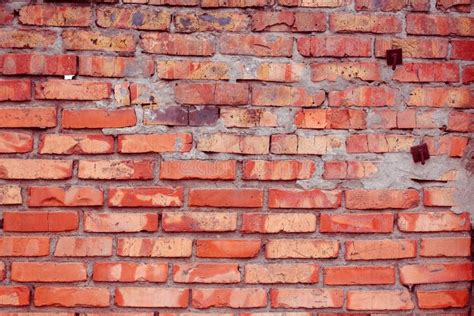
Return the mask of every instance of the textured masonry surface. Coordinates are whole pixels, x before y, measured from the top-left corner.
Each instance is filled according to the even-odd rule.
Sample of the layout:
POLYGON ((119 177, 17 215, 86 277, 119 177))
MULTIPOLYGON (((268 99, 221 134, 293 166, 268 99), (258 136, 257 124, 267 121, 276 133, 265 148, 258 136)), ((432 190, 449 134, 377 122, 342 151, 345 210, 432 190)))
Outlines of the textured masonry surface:
POLYGON ((3 221, 0 237, 0 316, 89 315, 238 315, 242 316, 371 315, 469 315, 472 302, 471 220, 474 209, 474 96, 474 20, 471 0, 105 0, 95 3, 51 1, 4 1, 0 6, 0 215, 3 221), (413 163, 409 147, 425 141, 432 157, 423 165, 413 163), (404 63, 393 70, 384 61, 386 49, 403 48, 404 63))

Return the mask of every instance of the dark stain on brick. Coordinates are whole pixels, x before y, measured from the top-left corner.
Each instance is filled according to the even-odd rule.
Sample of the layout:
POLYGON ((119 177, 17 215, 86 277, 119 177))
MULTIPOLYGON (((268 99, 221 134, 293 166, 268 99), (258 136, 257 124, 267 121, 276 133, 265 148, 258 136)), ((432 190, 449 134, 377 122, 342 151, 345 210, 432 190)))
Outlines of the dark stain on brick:
POLYGON ((204 14, 200 16, 200 19, 204 21, 213 23, 217 23, 221 26, 227 25, 232 22, 230 17, 224 17, 218 18, 212 15, 206 14, 204 14))
POLYGON ((134 12, 132 16, 132 23, 134 26, 138 26, 142 25, 144 21, 144 17, 143 13, 139 12, 134 12))
POLYGON ((191 107, 189 111, 189 126, 209 126, 215 124, 219 118, 219 110, 217 107, 207 106, 200 109, 191 107))
POLYGON ((178 125, 183 126, 188 125, 188 110, 186 107, 176 106, 171 106, 164 108, 160 108, 150 107, 145 110, 145 125, 169 125, 174 126, 178 125))

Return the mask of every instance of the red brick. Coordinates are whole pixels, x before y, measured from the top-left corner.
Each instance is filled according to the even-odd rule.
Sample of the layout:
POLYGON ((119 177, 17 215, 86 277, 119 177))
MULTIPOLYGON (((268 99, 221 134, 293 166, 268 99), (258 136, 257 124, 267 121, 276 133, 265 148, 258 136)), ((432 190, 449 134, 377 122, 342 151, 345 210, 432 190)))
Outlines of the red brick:
POLYGON ((240 283, 240 273, 238 264, 230 263, 178 263, 173 265, 173 281, 176 283, 240 283))
POLYGON ((72 160, 57 160, 35 159, 0 159, 0 179, 22 179, 37 180, 41 179, 46 180, 68 179, 72 177, 72 160))
MULTIPOLYGON (((0 262, 0 280, 4 280, 6 276, 6 268, 4 263, 2 262, 0 262)), ((1 7, 0 9, 1 11, 1 7)))
POLYGON ((308 107, 321 105, 325 99, 325 92, 320 90, 315 92, 314 94, 302 87, 278 86, 268 86, 256 85, 252 87, 252 105, 261 106, 295 106, 308 107))
POLYGON ((115 289, 115 303, 117 306, 128 307, 142 307, 159 308, 163 307, 176 308, 184 308, 188 306, 189 297, 190 293, 189 289, 165 288, 139 287, 120 287, 115 289), (155 299, 150 299, 151 296, 155 299))
POLYGON ((96 109, 67 109, 63 110, 63 128, 68 129, 81 129, 85 128, 89 129, 110 128, 118 128, 134 126, 137 122, 136 114, 134 109, 115 109, 109 110, 108 109, 96 109))
POLYGON ((400 231, 407 232, 439 232, 448 231, 446 232, 455 231, 469 231, 470 227, 469 213, 466 212, 458 214, 450 212, 443 212, 439 211, 437 212, 407 213, 399 213, 398 224, 400 231))
POLYGON ((413 310, 415 307, 410 294, 407 290, 382 290, 362 291, 350 290, 347 294, 347 309, 350 310, 397 310, 413 310))
POLYGON ((119 238, 117 245, 117 255, 124 257, 159 257, 172 258, 191 257, 192 253, 192 247, 193 243, 192 239, 173 237, 149 238, 140 238, 119 238))
POLYGON ((0 108, 0 127, 5 128, 42 128, 55 127, 57 123, 56 122, 56 117, 57 111, 55 107, 35 107, 37 106, 28 108, 24 107, 4 107, 0 108))
POLYGON ((429 0, 413 0, 409 1, 401 0, 386 0, 381 2, 376 0, 355 0, 355 7, 357 11, 375 11, 394 12, 399 11, 403 9, 408 9, 412 11, 428 11, 430 6, 429 0))
POLYGON ((30 291, 28 287, 20 286, 0 286, 0 306, 25 306, 29 305, 30 295, 30 291))
POLYGON ((460 78, 459 75, 459 68, 457 64, 453 63, 404 63, 404 65, 398 67, 394 72, 393 76, 393 80, 403 82, 458 82, 460 78))
POLYGON ((446 15, 411 14, 407 14, 406 20, 407 28, 406 30, 408 34, 427 35, 436 35, 445 36, 449 35, 470 36, 474 36, 474 29, 471 27, 474 22, 474 18, 467 16, 460 16, 458 17, 446 15))
POLYGON ((271 35, 252 35, 230 34, 225 34, 220 39, 220 53, 227 55, 243 55, 273 57, 291 57, 293 48, 293 37, 287 37, 271 35))
POLYGON ((217 189, 204 189, 192 188, 189 193, 189 206, 200 207, 229 207, 252 208, 258 208, 263 206, 263 191, 259 189, 227 189, 223 188, 217 189))
POLYGON ((445 136, 434 137, 426 136, 422 140, 427 144, 430 155, 436 156, 437 155, 448 155, 451 157, 461 157, 463 156, 468 143, 468 137, 454 136, 447 135, 445 136))
POLYGON ((124 212, 116 213, 99 213, 94 211, 84 213, 84 232, 105 232, 109 233, 130 232, 154 232, 158 231, 158 215, 155 213, 122 213, 124 212))
POLYGON ((242 83, 184 83, 178 82, 175 87, 175 91, 176 101, 183 104, 198 105, 210 104, 217 105, 243 105, 248 104, 249 96, 249 88, 248 84, 242 83))
POLYGON ((21 24, 47 26, 57 26, 61 27, 66 26, 83 26, 87 27, 92 24, 92 8, 85 6, 69 6, 47 5, 28 5, 21 8, 19 12, 19 21, 21 24))
POLYGON ((315 264, 247 264, 245 267, 245 283, 250 284, 275 284, 279 283, 286 284, 295 284, 300 283, 304 284, 309 283, 317 283, 319 278, 319 266, 315 264))
POLYGON ((470 256, 471 243, 471 239, 468 237, 447 237, 443 238, 425 238, 421 239, 420 255, 424 257, 466 257, 470 256))
POLYGON ((79 66, 78 73, 83 76, 104 77, 150 77, 154 72, 154 64, 152 60, 148 58, 117 57, 107 56, 79 56, 79 66))
POLYGON ((367 127, 366 118, 366 112, 362 110, 348 109, 305 109, 296 113, 295 118, 295 125, 299 128, 322 129, 364 129, 367 127))
POLYGON ((314 162, 310 160, 303 160, 299 161, 295 160, 277 160, 273 161, 261 160, 247 160, 243 162, 243 172, 242 179, 247 180, 292 180, 309 179, 314 175, 316 167, 314 162))
POLYGON ((437 263, 413 265, 405 265, 400 267, 400 280, 402 284, 422 284, 445 283, 450 282, 471 281, 473 276, 473 268, 471 262, 460 262, 456 263, 437 263))
POLYGON ((260 288, 236 288, 232 289, 228 288, 197 288, 192 290, 192 307, 200 309, 206 309, 212 307, 219 307, 226 308, 224 307, 237 308, 254 308, 265 307, 267 304, 267 290, 260 288))
POLYGON ((93 278, 94 282, 138 282, 142 281, 151 282, 166 282, 167 279, 168 265, 164 263, 142 263, 120 262, 95 262, 93 268, 93 278))
POLYGON ((323 63, 311 64, 311 81, 317 82, 326 80, 331 81, 335 81, 339 78, 342 78, 346 80, 353 80, 357 79, 365 81, 376 81, 381 80, 381 69, 379 64, 375 62, 339 62, 335 63, 323 63))
POLYGON ((278 233, 282 232, 287 233, 293 233, 316 232, 316 217, 314 214, 296 213, 274 213, 270 214, 256 213, 242 214, 242 224, 241 231, 245 233, 278 233))
POLYGON ((31 100, 31 80, 0 80, 0 101, 24 101, 31 100))
POLYGON ((160 170, 160 179, 169 179, 173 180, 190 179, 226 180, 233 180, 236 176, 236 161, 228 160, 170 160, 166 161, 161 161, 160 170))
POLYGON ((279 63, 274 62, 270 63, 261 63, 257 65, 249 65, 242 63, 239 67, 239 80, 265 81, 276 82, 297 82, 301 80, 303 74, 304 68, 304 64, 298 63, 279 63))
POLYGON ((388 135, 380 134, 367 134, 368 146, 368 151, 374 153, 397 152, 410 152, 410 148, 414 145, 415 139, 412 135, 400 135, 386 134, 388 135))
POLYGON ((206 152, 220 152, 225 153, 248 154, 261 155, 269 153, 269 145, 270 141, 269 136, 239 135, 235 134, 216 133, 218 134, 203 134, 198 141, 197 148, 199 151, 206 152))
POLYGON ((87 281, 87 267, 85 263, 78 263, 70 262, 64 263, 42 262, 13 262, 11 269, 11 279, 18 282, 72 282, 87 281))
POLYGON ((45 306, 74 307, 78 307, 82 306, 89 307, 105 307, 109 306, 110 294, 108 288, 80 287, 65 287, 43 286, 35 288, 34 305, 38 307, 45 306))
POLYGON ((367 135, 350 135, 347 139, 346 144, 348 153, 362 153, 369 152, 367 135))
POLYGON ((289 32, 324 32, 326 28, 325 22, 326 18, 323 13, 315 12, 270 12, 260 11, 252 14, 252 26, 251 24, 252 31, 289 32))
POLYGON ((412 258, 416 257, 416 240, 402 240, 382 239, 380 240, 358 240, 346 241, 345 244, 346 249, 345 256, 346 260, 380 260, 397 259, 412 258))
POLYGON ((31 133, 4 132, 0 132, 0 153, 26 153, 32 151, 33 147, 33 138, 31 133))
POLYGON ((394 267, 388 266, 341 266, 337 267, 328 267, 324 269, 324 285, 364 285, 387 284, 395 284, 395 271, 394 267))
POLYGON ((0 238, 0 256, 5 257, 34 257, 49 256, 49 245, 50 239, 49 237, 15 236, 4 236, 0 238))
POLYGON ((453 308, 459 308, 467 306, 469 302, 469 293, 468 289, 444 289, 442 290, 436 290, 432 291, 426 290, 418 290, 416 293, 418 304, 421 309, 430 309, 453 308))
POLYGON ((57 33, 52 31, 48 31, 36 30, 33 32, 28 29, 21 29, 13 30, 4 29, 0 31, 0 48, 48 48, 55 44, 57 37, 57 33))
POLYGON ((462 76, 462 83, 465 84, 469 84, 473 82, 474 82, 474 66, 466 65, 464 67, 463 65, 462 76))
POLYGON ((121 180, 144 179, 153 179, 153 162, 149 160, 80 160, 78 170, 78 178, 83 179, 110 180, 121 180))
POLYGON ((14 19, 14 15, 13 10, 12 10, 4 5, 1 5, 0 8, 0 25, 8 25, 12 23, 14 19))
MULTIPOLYGON (((151 5, 160 5, 179 6, 195 6, 199 4, 199 0, 148 0, 147 3, 151 5)), ((140 2, 142 0, 125 0, 124 3, 128 2, 133 3, 135 2, 133 1, 138 1, 140 2)))
MULTIPOLYGON (((452 40, 451 42, 452 48, 451 55, 451 59, 468 60, 474 60, 474 52, 473 54, 474 46, 474 41, 460 40, 452 40)), ((474 24, 474 18, 471 23, 472 24, 474 24)))
POLYGON ((206 8, 229 7, 239 8, 254 7, 262 7, 270 4, 273 2, 270 0, 231 0, 227 1, 221 0, 205 0, 201 1, 201 7, 206 8))
POLYGON ((74 80, 67 80, 51 79, 47 81, 38 83, 35 84, 35 99, 60 100, 100 100, 109 98, 111 94, 111 84, 106 82, 74 80))
POLYGON ((271 289, 270 296, 271 304, 272 308, 339 308, 343 306, 343 289, 312 289, 290 288, 280 288, 278 289, 271 289))
POLYGON ((385 58, 386 56, 386 50, 390 49, 399 48, 403 49, 403 56, 411 58, 446 58, 448 54, 448 40, 442 39, 425 39, 414 37, 408 38, 377 38, 375 44, 375 56, 385 58))
POLYGON ((326 190, 320 190, 316 189, 312 190, 284 189, 269 189, 269 199, 268 206, 271 208, 328 208, 333 209, 341 206, 342 191, 338 190, 334 190, 330 191, 326 190))
POLYGON ((389 213, 372 213, 370 214, 321 214, 320 221, 320 232, 325 233, 391 233, 393 230, 394 215, 389 213))
POLYGON ((124 32, 117 34, 102 32, 79 30, 66 30, 62 32, 63 45, 65 50, 82 50, 99 51, 122 52, 135 52, 136 42, 134 37, 132 34, 124 32))
POLYGON ((215 52, 215 48, 213 42, 208 38, 202 36, 198 37, 194 35, 175 34, 165 33, 146 33, 141 36, 140 45, 145 52, 157 54, 167 55, 190 56, 212 56, 215 52))
POLYGON ((360 86, 362 87, 351 88, 340 91, 331 91, 329 94, 329 106, 358 106, 367 107, 390 106, 395 105, 396 91, 390 88, 385 86, 360 86))
POLYGON ((369 161, 324 161, 324 171, 323 175, 322 175, 324 179, 359 179, 371 177, 373 175, 378 172, 377 165, 369 161))
POLYGON ((194 61, 182 60, 178 61, 172 60, 174 61, 162 61, 158 62, 158 76, 160 79, 171 80, 181 79, 186 80, 229 80, 229 67, 226 63, 207 61, 194 61))
POLYGON ((71 154, 106 154, 113 153, 114 149, 114 140, 113 136, 107 136, 100 134, 42 134, 40 138, 39 150, 39 154, 73 155, 71 154))
POLYGON ((268 259, 287 259, 289 258, 300 259, 337 258, 339 251, 339 245, 338 241, 334 240, 299 239, 272 239, 267 242, 265 246, 265 257, 268 259))
POLYGON ((451 112, 449 113, 448 122, 448 131, 463 132, 470 132, 474 131, 474 114, 472 113, 456 112, 451 112))
POLYGON ((330 15, 329 23, 331 32, 351 32, 386 33, 398 33, 402 31, 402 25, 398 17, 390 15, 376 15, 362 14, 340 13, 334 13, 330 15))
POLYGON ((469 108, 474 107, 474 95, 468 88, 417 88, 412 90, 407 105, 412 106, 446 107, 459 108, 469 108))
POLYGON ((128 29, 151 30, 156 30, 165 31, 169 29, 171 21, 171 13, 166 11, 155 11, 147 8, 147 10, 142 10, 134 8, 98 7, 96 12, 97 18, 97 25, 101 27, 110 28, 123 28, 128 29))
POLYGON ((16 185, 0 185, 0 205, 13 205, 22 204, 23 199, 21 194, 22 190, 20 186, 16 185))
POLYGON ((55 55, 33 54, 5 54, 0 57, 0 73, 7 75, 56 75, 60 76, 65 75, 72 75, 76 74, 76 61, 77 57, 74 55, 55 55))
POLYGON ((218 232, 235 231, 237 228, 237 214, 233 213, 196 212, 165 212, 162 214, 163 230, 167 232, 218 232))
POLYGON ((60 232, 77 230, 79 225, 79 220, 78 213, 74 211, 60 211, 56 212, 42 211, 21 211, 17 212, 7 211, 3 211, 4 225, 4 231, 23 232, 60 232))
POLYGON ((471 1, 467 0, 437 0, 436 2, 436 6, 438 10, 449 10, 461 12, 470 12, 471 6, 471 1))
POLYGON ((220 12, 206 11, 205 13, 197 12, 182 12, 178 11, 175 15, 175 28, 177 32, 183 32, 187 33, 196 32, 239 32, 244 31, 247 29, 250 22, 250 18, 247 14, 231 12, 220 12))
POLYGON ((298 50, 300 54, 306 57, 348 57, 346 56, 355 57, 369 57, 372 55, 371 48, 372 44, 370 38, 356 38, 349 36, 329 36, 325 37, 301 37, 297 39, 298 50))
POLYGON ((184 192, 182 187, 151 187, 153 186, 145 187, 136 186, 132 187, 110 187, 108 197, 109 195, 108 205, 112 207, 177 207, 182 206, 184 197, 184 192))
POLYGON ((168 152, 186 152, 191 150, 192 146, 192 134, 186 133, 181 134, 146 134, 124 135, 120 135, 118 138, 118 151, 122 153, 147 153, 151 152, 155 153, 168 152))
POLYGON ((200 258, 252 258, 257 256, 260 251, 261 245, 261 240, 196 240, 196 256, 200 258))
POLYGON ((51 186, 47 187, 32 186, 28 188, 29 199, 28 200, 28 206, 33 207, 56 206, 99 206, 103 205, 103 192, 99 189, 92 187, 79 186, 63 187, 59 187, 51 186))
POLYGON ((424 195, 423 201, 425 206, 452 206, 456 205, 455 199, 455 195, 457 190, 453 188, 433 187, 423 188, 423 197, 424 195))
POLYGON ((112 243, 113 241, 111 237, 86 237, 82 238, 70 237, 59 237, 54 253, 54 257, 85 257, 108 256, 112 256, 112 243))
POLYGON ((294 7, 295 6, 299 7, 322 8, 333 8, 347 6, 350 2, 346 0, 278 0, 279 5, 284 6, 294 7))
POLYGON ((408 189, 404 190, 400 189, 379 189, 371 190, 355 189, 345 191, 346 199, 346 207, 349 209, 359 209, 363 210, 370 209, 385 209, 389 208, 396 209, 406 209, 415 207, 418 205, 420 198, 418 192, 413 189, 408 189))

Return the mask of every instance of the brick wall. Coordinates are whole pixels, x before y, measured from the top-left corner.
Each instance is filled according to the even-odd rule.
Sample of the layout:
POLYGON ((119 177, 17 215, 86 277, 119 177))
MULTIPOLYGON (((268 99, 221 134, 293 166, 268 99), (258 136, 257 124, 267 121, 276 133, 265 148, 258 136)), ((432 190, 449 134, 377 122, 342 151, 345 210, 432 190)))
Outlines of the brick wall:
POLYGON ((452 315, 468 315, 471 303, 470 214, 474 209, 473 145, 474 117, 474 22, 471 0, 123 0, 98 3, 6 1, 0 7, 0 217, 4 219, 0 239, 0 315, 155 315, 274 315, 452 315), (413 163, 409 147, 425 141, 432 157, 423 165, 413 163), (385 62, 386 49, 403 48, 404 64, 393 70, 385 62))

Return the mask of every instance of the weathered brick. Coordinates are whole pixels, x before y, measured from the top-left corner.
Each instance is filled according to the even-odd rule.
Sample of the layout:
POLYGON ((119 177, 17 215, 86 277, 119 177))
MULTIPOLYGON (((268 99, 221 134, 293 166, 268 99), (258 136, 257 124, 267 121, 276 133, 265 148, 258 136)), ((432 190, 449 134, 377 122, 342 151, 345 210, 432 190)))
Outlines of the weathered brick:
POLYGON ((146 33, 141 36, 141 46, 145 52, 157 54, 185 56, 212 56, 215 52, 214 44, 210 39, 201 35, 198 36, 194 35, 179 34, 163 33, 146 33))
POLYGON ((421 309, 430 309, 453 308, 459 308, 467 306, 469 302, 469 293, 468 289, 446 289, 430 291, 431 290, 418 290, 416 293, 418 304, 421 309))
POLYGON ((63 80, 55 79, 35 84, 35 99, 60 100, 100 100, 109 98, 111 94, 111 84, 106 82, 95 81, 63 80))
POLYGON ((152 282, 165 282, 167 278, 168 265, 164 263, 141 263, 119 262, 96 262, 93 266, 93 280, 96 282, 137 282, 141 281, 152 282))
POLYGON ((248 27, 250 20, 247 14, 231 12, 216 12, 208 11, 204 13, 194 12, 177 12, 175 15, 175 28, 177 32, 183 32, 187 33, 196 32, 238 32, 245 31, 248 27))
POLYGON ((177 283, 221 283, 225 284, 230 283, 236 283, 240 282, 240 273, 238 264, 230 263, 178 263, 173 265, 173 281, 177 283))
POLYGON ((88 307, 105 307, 109 306, 110 294, 108 288, 86 287, 65 287, 43 286, 35 288, 34 305, 39 307, 44 306, 75 307, 83 306, 88 307))
POLYGON ((449 116, 448 117, 448 131, 463 132, 470 132, 474 131, 474 113, 454 112, 450 112, 449 116))
POLYGON ((220 39, 220 51, 222 54, 233 55, 246 55, 255 56, 278 57, 291 57, 293 48, 293 37, 287 37, 271 35, 252 35, 230 34, 225 34, 220 39))
POLYGON ((79 56, 79 66, 78 73, 83 76, 104 77, 150 77, 154 72, 154 64, 152 60, 148 58, 117 57, 107 56, 79 56))
POLYGON ((319 266, 315 264, 247 264, 245 267, 245 283, 252 284, 273 284, 280 283, 284 284, 309 283, 317 283, 319 278, 319 266))
POLYGON ((25 306, 29 305, 30 297, 30 291, 28 287, 24 286, 0 286, 0 306, 25 306))
POLYGON ((324 32, 326 29, 326 17, 323 13, 317 12, 283 12, 285 11, 275 12, 260 11, 252 14, 252 22, 251 27, 252 31, 291 32, 324 32))
POLYGON ((7 75, 57 75, 59 76, 76 74, 76 61, 77 57, 74 55, 56 55, 34 54, 5 54, 0 57, 0 73, 7 75))
POLYGON ((96 108, 94 109, 64 109, 62 113, 62 126, 66 129, 81 129, 85 128, 89 129, 112 128, 118 128, 134 126, 137 121, 135 110, 131 108, 125 109, 110 109, 112 110, 96 108))
POLYGON ((357 79, 365 81, 376 81, 381 80, 381 71, 380 64, 373 62, 339 62, 337 63, 323 63, 311 64, 311 81, 317 82, 326 80, 331 81, 335 81, 339 78, 342 78, 346 80, 353 80, 357 79))
POLYGON ((192 146, 192 134, 186 133, 180 134, 146 134, 124 135, 120 135, 118 138, 118 151, 121 153, 143 153, 180 152, 187 152, 191 150, 192 146))
POLYGON ((428 11, 430 6, 429 0, 412 0, 408 1, 404 0, 388 0, 384 1, 370 0, 355 0, 355 9, 358 11, 375 11, 394 12, 399 11, 403 9, 408 9, 412 11, 428 11))
POLYGON ((233 180, 236 176, 236 161, 228 160, 219 160, 215 161, 205 160, 168 160, 166 161, 161 161, 160 170, 160 179, 169 179, 173 180, 190 179, 228 180, 233 180))
POLYGON ((305 136, 278 134, 274 134, 271 139, 271 152, 278 154, 299 154, 322 155, 340 148, 343 147, 343 141, 337 136, 325 135, 305 136))
POLYGON ((376 165, 372 162, 368 161, 324 161, 324 171, 323 175, 322 175, 324 179, 360 179, 370 177, 375 174, 378 170, 376 165))
POLYGON ((115 289, 115 303, 117 306, 130 307, 149 307, 158 308, 162 307, 175 308, 184 308, 188 306, 188 304, 190 293, 189 289, 162 288, 144 287, 120 287, 115 289), (154 299, 150 301, 149 297, 154 297, 154 299))
POLYGON ((206 309, 210 307, 215 307, 246 308, 252 308, 265 307, 267 304, 267 290, 260 288, 233 288, 235 289, 227 288, 198 288, 192 290, 192 307, 200 309, 206 309))
MULTIPOLYGON (((474 46, 474 41, 460 40, 452 40, 451 42, 452 48, 451 55, 451 59, 468 60, 472 61, 473 59, 474 61, 474 52, 473 54, 474 46)), ((473 19, 471 24, 473 24, 474 26, 474 21, 473 19)))
POLYGON ((406 232, 439 232, 448 231, 446 232, 455 231, 468 231, 470 226, 469 214, 466 212, 458 214, 450 212, 422 212, 418 213, 399 213, 398 220, 398 226, 401 231, 406 232))
POLYGON ((316 231, 316 216, 313 214, 298 213, 292 214, 283 213, 277 214, 249 213, 251 214, 243 214, 241 231, 245 233, 278 233, 282 232, 287 233, 297 233, 312 232, 316 231))
POLYGON ((140 238, 119 238, 117 245, 117 255, 124 257, 162 257, 171 258, 190 257, 192 254, 192 246, 193 242, 191 239, 176 237, 146 238, 140 238))
POLYGON ((224 188, 214 189, 204 189, 192 188, 189 192, 189 201, 187 205, 197 207, 229 207, 252 208, 258 208, 263 206, 263 191, 260 189, 228 189, 224 188))
POLYGON ((298 38, 297 43, 298 50, 300 54, 306 57, 348 57, 346 56, 355 57, 370 57, 372 54, 372 44, 370 38, 356 38, 349 36, 329 36, 325 37, 302 37, 298 38))
POLYGON ((4 231, 19 232, 60 232, 77 230, 79 225, 79 220, 78 213, 74 211, 57 211, 52 212, 46 211, 23 211, 19 212, 7 211, 3 211, 4 227, 4 231))
POLYGON ((344 296, 342 289, 313 289, 291 288, 280 288, 278 289, 271 289, 270 294, 271 304, 272 308, 339 308, 343 306, 344 296))
POLYGON ((465 84, 469 84, 473 82, 474 82, 474 66, 466 65, 464 67, 463 65, 462 76, 462 83, 465 84))
POLYGON ((61 155, 84 154, 106 154, 113 153, 114 149, 114 140, 113 136, 107 136, 100 134, 43 134, 40 139, 39 152, 41 154, 54 154, 61 155))
POLYGON ((403 239, 396 240, 388 239, 382 239, 380 240, 354 240, 345 242, 345 246, 346 250, 345 255, 346 260, 380 260, 397 259, 412 258, 416 257, 416 241, 403 239))
POLYGON ((31 80, 0 80, 0 101, 24 101, 31 100, 31 80))
POLYGON ((0 205, 13 205, 22 204, 23 199, 21 194, 22 190, 20 186, 16 185, 0 185, 0 205))
POLYGON ((85 263, 66 262, 62 263, 46 262, 13 262, 11 268, 11 279, 18 282, 72 282, 87 281, 87 267, 85 263))
POLYGON ((314 175, 316 168, 315 163, 310 160, 276 160, 272 161, 262 160, 246 160, 243 164, 243 172, 242 179, 247 180, 296 180, 309 179, 314 175))
POLYGON ((468 237, 447 237, 443 238, 425 238, 421 239, 420 255, 424 257, 466 257, 470 255, 471 243, 471 239, 468 237))
POLYGON ((2 236, 0 239, 0 256, 5 257, 40 257, 49 255, 49 249, 50 237, 42 237, 22 236, 2 236))
POLYGON ((248 103, 249 97, 249 88, 248 84, 242 83, 180 83, 182 82, 176 84, 175 89, 175 96, 178 103, 194 105, 204 105, 208 104, 221 105, 244 105, 248 103))
POLYGON ((469 108, 474 107, 474 94, 468 88, 416 88, 411 91, 407 105, 412 106, 444 107, 461 108, 469 108))
POLYGON ((208 8, 229 7, 239 8, 254 7, 263 7, 272 3, 272 0, 230 0, 226 1, 222 0, 202 0, 200 5, 204 8, 208 8))
POLYGON ((290 258, 299 259, 336 258, 339 252, 339 245, 338 241, 334 240, 299 239, 272 239, 267 242, 265 246, 265 257, 268 259, 286 259, 290 258))
POLYGON ((454 263, 435 263, 429 264, 407 265, 400 266, 400 280, 402 284, 419 284, 442 283, 453 282, 468 281, 472 281, 473 265, 469 262, 458 262, 454 263))
POLYGON ((14 19, 14 15, 13 10, 4 5, 1 5, 0 8, 0 25, 7 25, 11 24, 14 19))
POLYGON ((410 294, 407 290, 380 290, 364 291, 350 290, 347 294, 347 310, 384 310, 386 311, 391 310, 413 310, 415 306, 410 294))
POLYGON ((325 233, 390 233, 393 231, 394 215, 387 213, 372 213, 370 214, 321 214, 320 221, 320 232, 325 233))
POLYGON ((303 73, 304 68, 304 64, 296 63, 277 63, 274 62, 270 63, 261 63, 256 66, 250 65, 244 63, 239 66, 240 73, 238 79, 247 80, 259 81, 282 82, 297 82, 301 80, 303 73))
POLYGON ((399 48, 403 49, 403 56, 411 58, 446 58, 448 54, 448 40, 440 39, 424 39, 416 37, 411 37, 407 38, 377 38, 375 44, 375 56, 386 58, 386 50, 390 49, 399 48))
POLYGON ((278 0, 278 3, 283 6, 287 6, 291 7, 295 6, 299 7, 318 8, 334 8, 346 6, 350 3, 346 0, 278 0))
POLYGON ((363 210, 370 209, 385 209, 389 208, 396 209, 406 209, 416 207, 420 200, 419 193, 413 189, 377 189, 373 190, 355 189, 345 191, 346 201, 346 207, 349 209, 359 209, 363 210))
POLYGON ((395 271, 394 267, 388 266, 340 266, 336 267, 328 267, 324 269, 324 285, 363 285, 386 284, 395 284, 395 271))
POLYGON ((406 21, 407 26, 406 30, 408 34, 425 35, 435 35, 446 36, 450 35, 469 36, 474 36, 474 30, 472 26, 474 19, 473 17, 465 16, 433 15, 423 14, 407 14, 406 21))
POLYGON ((31 30, 21 29, 4 29, 0 31, 0 48, 48 48, 54 45, 56 41, 57 37, 57 33, 53 31, 40 30, 36 30, 33 33, 31 30))
POLYGON ((31 207, 58 206, 99 206, 103 205, 103 193, 99 188, 80 186, 63 187, 49 186, 30 186, 28 189, 28 206, 31 207))
POLYGON ((455 206, 456 204, 455 200, 456 188, 436 187, 424 187, 423 190, 423 204, 426 206, 455 206))
POLYGON ((149 160, 80 160, 78 170, 78 178, 83 179, 110 180, 121 180, 144 179, 153 179, 153 162, 149 160))
POLYGON ((66 50, 80 50, 103 51, 128 52, 135 52, 136 41, 133 35, 125 32, 120 32, 120 34, 115 34, 95 31, 75 30, 66 30, 62 32, 63 45, 66 50))
POLYGON ((268 206, 271 208, 326 208, 333 209, 341 206, 342 192, 339 190, 320 190, 316 189, 310 190, 288 189, 269 189, 269 197, 268 206))
POLYGON ((233 134, 217 133, 219 134, 213 134, 203 135, 198 139, 197 150, 205 152, 216 152, 242 154, 252 154, 256 155, 269 153, 270 140, 268 136, 241 135, 233 134))
POLYGON ((375 15, 363 14, 341 13, 334 13, 330 15, 329 23, 331 32, 357 32, 380 33, 398 33, 402 31, 402 25, 400 20, 398 17, 391 15, 375 15))
POLYGON ((144 107, 144 125, 159 125, 180 126, 184 126, 188 125, 188 115, 189 108, 182 106, 168 106, 162 107, 154 105, 144 107))
MULTIPOLYGON (((151 5, 160 5, 179 6, 195 6, 199 4, 199 0, 148 0, 147 3, 151 5)), ((141 0, 126 0, 123 2, 128 2, 139 1, 141 0)))
POLYGON ((325 92, 320 90, 313 93, 302 87, 280 86, 272 86, 254 85, 252 88, 252 105, 261 106, 295 106, 308 107, 321 105, 325 99, 325 92))
POLYGON ((158 215, 154 213, 100 213, 93 211, 84 213, 84 232, 104 232, 109 233, 132 232, 156 232, 158 229, 158 215))
POLYGON ((54 256, 59 257, 85 257, 108 256, 112 256, 112 242, 113 242, 111 237, 85 237, 81 238, 73 237, 59 237, 56 246, 54 253, 54 256))
POLYGON ((260 251, 261 245, 261 240, 224 240, 196 240, 196 256, 200 258, 252 258, 257 256, 260 251))
POLYGON ((57 123, 57 111, 56 107, 38 107, 4 107, 0 108, 0 127, 5 128, 44 128, 55 127, 57 123))
POLYGON ((351 88, 340 91, 333 91, 329 92, 329 106, 356 106, 367 107, 390 106, 395 105, 396 94, 395 90, 385 86, 363 86, 359 87, 351 88))
POLYGON ((206 61, 186 61, 182 60, 180 61, 162 61, 158 62, 158 77, 162 79, 171 80, 181 79, 186 80, 229 80, 229 67, 226 63, 206 61))
POLYGON ((19 20, 21 24, 47 26, 57 26, 61 27, 66 26, 80 26, 87 27, 92 24, 92 11, 91 7, 83 6, 70 6, 44 5, 39 4, 37 5, 28 5, 21 8, 19 12, 19 20))
POLYGON ((166 11, 157 11, 149 9, 145 10, 130 8, 98 7, 96 12, 97 18, 97 25, 101 27, 110 28, 123 28, 128 29, 151 30, 156 30, 165 31, 169 29, 171 21, 171 13, 166 11))
POLYGON ((295 118, 295 124, 298 128, 319 129, 364 129, 367 127, 366 118, 366 112, 362 110, 348 109, 304 109, 296 113, 295 118))
POLYGON ((33 148, 33 138, 31 133, 9 132, 0 132, 0 153, 25 153, 30 152, 33 148))
POLYGON ((109 189, 109 195, 108 205, 112 207, 165 207, 182 206, 184 197, 184 192, 182 187, 178 187, 174 188, 170 187, 136 187, 113 187, 109 189))
POLYGON ((163 230, 167 232, 218 232, 235 231, 237 228, 237 214, 233 213, 197 212, 164 212, 162 215, 162 222, 163 230))
POLYGON ((58 160, 36 159, 0 159, 0 179, 27 179, 31 180, 38 179, 48 180, 67 179, 72 178, 72 160, 58 160))
MULTIPOLYGON (((6 268, 4 262, 0 262, 0 280, 4 280, 6 276, 6 268)), ((1 13, 1 9, 0 7, 0 11, 1 13)))
POLYGON ((262 109, 255 109, 233 108, 220 108, 220 117, 226 127, 239 127, 243 128, 258 127, 274 127, 278 126, 278 119, 277 114, 271 111, 262 109))

